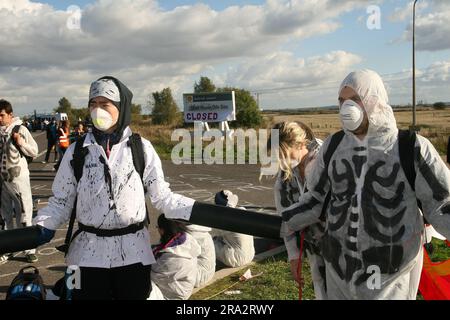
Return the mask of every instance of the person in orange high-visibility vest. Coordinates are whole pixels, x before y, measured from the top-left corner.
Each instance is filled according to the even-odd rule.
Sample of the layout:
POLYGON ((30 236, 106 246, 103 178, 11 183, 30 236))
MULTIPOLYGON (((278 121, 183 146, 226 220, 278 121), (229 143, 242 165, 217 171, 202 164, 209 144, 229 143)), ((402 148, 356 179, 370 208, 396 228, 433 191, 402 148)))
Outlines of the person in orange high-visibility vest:
POLYGON ((70 124, 68 120, 62 120, 61 125, 58 129, 57 136, 58 134, 58 144, 59 160, 57 164, 54 167, 57 172, 58 169, 65 152, 69 146, 70 144, 69 138, 70 132, 70 124))

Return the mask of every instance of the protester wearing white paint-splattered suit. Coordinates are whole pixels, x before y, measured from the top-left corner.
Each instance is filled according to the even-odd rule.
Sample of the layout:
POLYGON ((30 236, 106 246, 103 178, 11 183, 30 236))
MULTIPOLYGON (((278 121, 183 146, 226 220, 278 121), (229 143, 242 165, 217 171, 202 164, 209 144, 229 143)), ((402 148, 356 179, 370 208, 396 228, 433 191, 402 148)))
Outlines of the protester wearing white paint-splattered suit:
POLYGON ((81 290, 74 290, 73 299, 146 299, 150 291, 150 265, 156 261, 151 250, 148 229, 142 225, 146 217, 145 196, 149 197, 153 205, 168 217, 189 220, 194 200, 171 192, 168 182, 165 182, 160 160, 150 141, 142 138, 145 162, 145 168, 142 179, 134 167, 131 149, 127 144, 132 133, 130 127, 132 92, 116 78, 104 77, 92 83, 89 98, 91 114, 95 128, 92 133, 87 134, 83 146, 88 149, 81 179, 77 184, 71 164, 75 144, 69 147, 63 158, 52 188, 54 196, 49 199, 48 206, 40 210, 35 221, 48 235, 46 242, 53 236, 51 232, 68 222, 76 198, 77 220, 79 224, 97 229, 117 231, 135 225, 139 230, 133 233, 118 236, 100 237, 93 233, 84 231, 77 235, 70 245, 66 260, 67 264, 81 266, 81 290), (147 193, 143 194, 145 185, 147 193))

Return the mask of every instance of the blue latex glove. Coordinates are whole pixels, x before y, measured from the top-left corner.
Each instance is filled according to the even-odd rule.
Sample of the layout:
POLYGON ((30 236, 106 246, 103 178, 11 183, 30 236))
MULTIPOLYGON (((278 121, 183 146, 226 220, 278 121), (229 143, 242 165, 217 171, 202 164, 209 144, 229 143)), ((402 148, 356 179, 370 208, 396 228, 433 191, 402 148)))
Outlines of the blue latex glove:
POLYGON ((53 230, 48 229, 41 226, 38 226, 41 232, 39 237, 38 240, 38 246, 40 246, 47 243, 51 241, 55 234, 55 231, 53 230))

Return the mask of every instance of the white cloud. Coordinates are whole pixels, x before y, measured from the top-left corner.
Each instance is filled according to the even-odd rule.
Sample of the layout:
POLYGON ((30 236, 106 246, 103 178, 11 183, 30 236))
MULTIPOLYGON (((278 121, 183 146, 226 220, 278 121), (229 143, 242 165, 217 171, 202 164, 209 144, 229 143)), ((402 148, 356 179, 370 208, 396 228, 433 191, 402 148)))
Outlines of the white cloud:
MULTIPOLYGON (((82 13, 80 31, 66 27, 72 13, 55 9, 48 5, 22 0, 0 0, 0 19, 2 26, 0 33, 0 84, 3 96, 10 97, 21 107, 40 107, 53 108, 61 96, 67 96, 76 105, 85 105, 85 93, 90 82, 105 74, 116 75, 134 89, 137 103, 145 103, 147 95, 151 92, 169 86, 178 94, 192 86, 193 78, 215 66, 268 56, 292 39, 299 40, 332 32, 339 28, 338 16, 346 12, 372 2, 367 0, 347 0, 343 1, 321 0, 268 0, 264 5, 232 6, 218 12, 203 4, 181 6, 171 10, 163 10, 156 0, 100 0, 86 6, 82 13)), ((300 80, 298 75, 280 74, 270 83, 300 80)))
MULTIPOLYGON (((393 13, 388 17, 389 21, 394 22, 399 22, 407 20, 412 20, 413 8, 413 1, 412 1, 408 3, 403 7, 399 7, 395 8, 394 13, 393 13)), ((416 3, 416 14, 419 13, 429 7, 429 3, 425 1, 421 1, 416 3)))
MULTIPOLYGON (((0 90, 2 96, 10 99, 18 108, 45 108, 49 110, 55 107, 60 97, 66 96, 77 106, 85 106, 89 83, 102 75, 115 75, 131 88, 135 96, 134 102, 145 104, 150 93, 170 86, 178 100, 183 92, 192 90, 193 83, 201 75, 208 74, 217 85, 239 86, 252 89, 296 86, 305 88, 299 99, 295 92, 280 94, 289 106, 295 106, 300 99, 303 105, 334 103, 338 82, 352 69, 357 67, 363 58, 352 53, 343 51, 324 52, 317 56, 300 58, 298 54, 286 51, 286 44, 298 43, 304 39, 334 32, 341 27, 340 16, 353 10, 382 2, 366 0, 269 0, 261 5, 232 6, 218 12, 203 4, 181 6, 171 10, 162 10, 157 0, 100 0, 85 7, 82 13, 81 30, 67 29, 67 22, 72 13, 55 9, 48 5, 22 0, 0 0, 0 20, 2 24, 0 31, 0 90), (322 98, 327 94, 330 100, 322 98)), ((433 5, 442 9, 442 21, 434 18, 429 21, 444 24, 449 6, 435 1, 433 5)), ((437 43, 446 44, 446 38, 437 43)))
MULTIPOLYGON (((431 64, 426 68, 416 70, 416 95, 417 101, 423 101, 428 103, 432 103, 440 101, 450 102, 448 91, 442 89, 446 87, 450 88, 450 60, 445 61, 438 61, 431 64)), ((412 70, 407 70, 393 76, 384 78, 387 85, 391 102, 394 104, 412 102, 412 70)))
MULTIPOLYGON (((426 51, 437 51, 450 49, 450 37, 448 36, 450 33, 450 3, 447 1, 441 0, 419 1, 416 10, 416 46, 417 50, 426 51)), ((389 19, 394 22, 403 21, 412 21, 412 3, 410 3, 402 8, 397 8, 395 13, 389 19)), ((410 22, 402 36, 396 41, 411 41, 412 37, 412 23, 410 22)))
MULTIPOLYGON (((279 53, 275 56, 284 57, 286 62, 280 63, 281 68, 270 67, 270 58, 268 57, 262 62, 256 62, 250 66, 243 67, 228 76, 238 76, 239 72, 244 72, 242 78, 259 82, 267 86, 261 88, 273 88, 275 90, 262 91, 260 97, 262 108, 269 109, 312 107, 337 104, 337 94, 340 83, 348 73, 358 68, 358 64, 361 58, 350 53, 344 52, 336 52, 323 56, 306 59, 304 65, 297 60, 289 58, 289 54, 279 53), (287 82, 277 89, 274 82, 270 87, 270 79, 284 74, 289 77, 292 73, 294 79, 295 75, 299 75, 294 82, 287 82), (315 61, 323 61, 316 65, 315 61), (330 68, 322 67, 328 64, 330 68), (273 77, 269 76, 272 72, 273 77)), ((431 103, 439 101, 450 102, 448 91, 442 88, 450 88, 450 60, 434 62, 424 69, 416 70, 416 91, 417 100, 431 103)), ((399 72, 381 75, 387 89, 391 104, 406 104, 412 101, 412 70, 405 70, 399 72)))
POLYGON ((358 1, 304 0, 300 1, 272 0, 261 6, 230 7, 220 12, 214 10, 203 4, 178 7, 170 11, 161 10, 157 2, 152 0, 102 0, 87 6, 82 13, 81 30, 70 30, 65 25, 71 13, 55 10, 49 6, 30 3, 26 0, 21 0, 18 8, 11 11, 13 0, 0 4, 2 51, 10 53, 0 55, 0 65, 44 67, 59 65, 71 68, 94 68, 100 70, 109 70, 116 64, 135 65, 143 63, 161 63, 171 61, 215 61, 234 57, 255 56, 272 51, 277 46, 291 38, 302 39, 316 35, 333 32, 340 26, 334 18, 356 6, 360 6, 368 1, 358 1))
POLYGON ((291 52, 281 51, 263 57, 259 59, 253 59, 234 68, 228 72, 227 79, 227 83, 235 83, 238 85, 249 88, 257 88, 262 89, 267 88, 297 86, 316 86, 326 82, 338 80, 343 78, 349 70, 362 61, 359 56, 343 51, 335 51, 325 55, 306 58, 296 58, 291 52))

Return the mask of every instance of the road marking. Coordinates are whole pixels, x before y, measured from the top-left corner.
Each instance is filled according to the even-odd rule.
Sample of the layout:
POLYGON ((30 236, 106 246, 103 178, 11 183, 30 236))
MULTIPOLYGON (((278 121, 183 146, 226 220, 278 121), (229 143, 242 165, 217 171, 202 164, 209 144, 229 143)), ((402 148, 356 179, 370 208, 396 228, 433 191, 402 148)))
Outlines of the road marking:
MULTIPOLYGON (((53 264, 44 266, 40 266, 39 269, 44 269, 44 268, 48 270, 49 268, 63 266, 61 267, 66 267, 66 264, 62 263, 58 263, 60 264, 53 264)), ((0 278, 4 278, 12 276, 16 276, 18 274, 17 270, 16 272, 5 274, 0 275, 0 278)), ((27 265, 29 264, 23 264, 23 266, 27 265)))
POLYGON ((46 155, 47 150, 44 151, 40 153, 36 156, 36 159, 44 155, 45 153, 46 155))
POLYGON ((46 132, 41 132, 41 133, 33 135, 32 133, 33 138, 36 138, 42 135, 46 134, 46 132))

